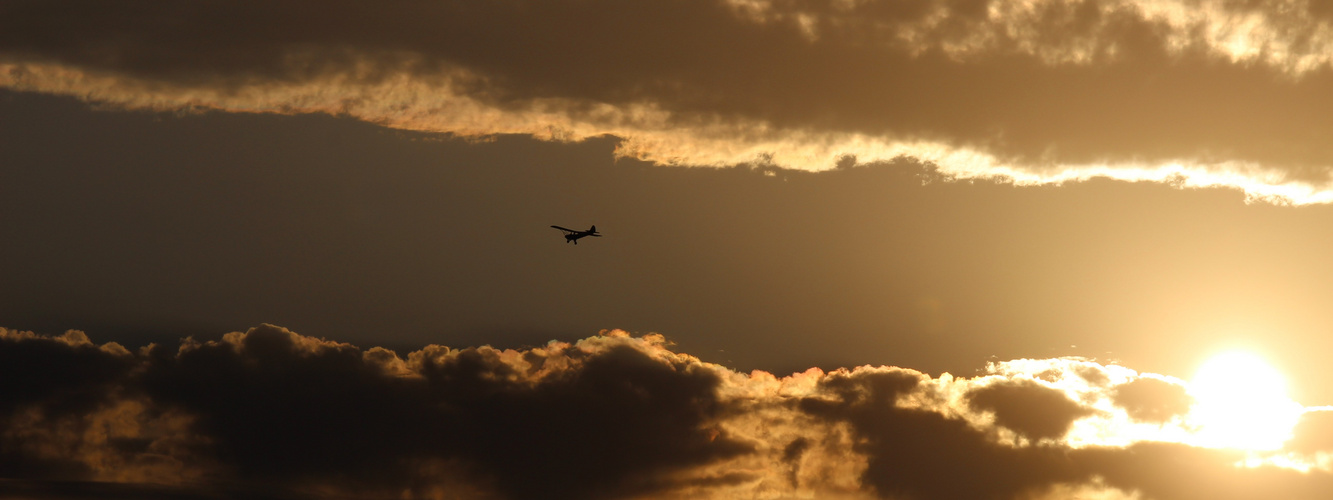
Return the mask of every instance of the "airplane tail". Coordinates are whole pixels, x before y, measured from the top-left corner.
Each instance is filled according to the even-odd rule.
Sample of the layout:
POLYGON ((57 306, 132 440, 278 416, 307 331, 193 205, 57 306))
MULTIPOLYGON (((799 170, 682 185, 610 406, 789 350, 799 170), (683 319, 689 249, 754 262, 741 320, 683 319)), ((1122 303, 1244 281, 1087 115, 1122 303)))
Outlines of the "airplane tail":
POLYGON ((589 233, 595 233, 597 232, 596 227, 595 225, 592 225, 589 230, 589 233))

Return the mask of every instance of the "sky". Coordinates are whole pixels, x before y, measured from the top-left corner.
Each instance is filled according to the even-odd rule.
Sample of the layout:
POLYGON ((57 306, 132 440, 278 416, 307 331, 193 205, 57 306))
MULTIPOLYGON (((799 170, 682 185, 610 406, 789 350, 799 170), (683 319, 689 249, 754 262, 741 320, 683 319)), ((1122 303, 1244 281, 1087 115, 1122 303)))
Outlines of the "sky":
POLYGON ((558 1, 0 1, 0 496, 19 498, 544 499, 1052 499, 1329 498, 1333 484, 1333 268, 1333 9, 1320 2, 1265 0, 558 1), (553 226, 599 229, 603 236, 569 244, 553 226))

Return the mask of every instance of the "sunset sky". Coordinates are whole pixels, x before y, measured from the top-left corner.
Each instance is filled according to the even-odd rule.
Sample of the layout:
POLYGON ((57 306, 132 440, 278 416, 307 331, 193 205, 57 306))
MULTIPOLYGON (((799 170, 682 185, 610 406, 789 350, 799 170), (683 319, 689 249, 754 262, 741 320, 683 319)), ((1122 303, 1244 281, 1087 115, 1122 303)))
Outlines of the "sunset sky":
POLYGON ((549 499, 1333 499, 1333 88, 1333 3, 1296 0, 527 0, 125 1, 0 0, 0 498, 549 499), (604 236, 567 244, 552 226, 596 227, 604 236))

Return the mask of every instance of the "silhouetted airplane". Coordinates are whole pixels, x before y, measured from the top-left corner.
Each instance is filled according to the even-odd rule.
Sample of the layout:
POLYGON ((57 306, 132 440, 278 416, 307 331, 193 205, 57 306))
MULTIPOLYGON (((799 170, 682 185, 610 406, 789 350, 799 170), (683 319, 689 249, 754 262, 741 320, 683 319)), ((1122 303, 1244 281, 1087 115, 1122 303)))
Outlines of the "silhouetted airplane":
POLYGON ((586 236, 601 237, 602 235, 598 234, 595 225, 591 226, 589 230, 584 231, 580 231, 554 225, 550 226, 550 227, 558 229, 564 232, 564 236, 567 241, 576 244, 578 239, 586 236))

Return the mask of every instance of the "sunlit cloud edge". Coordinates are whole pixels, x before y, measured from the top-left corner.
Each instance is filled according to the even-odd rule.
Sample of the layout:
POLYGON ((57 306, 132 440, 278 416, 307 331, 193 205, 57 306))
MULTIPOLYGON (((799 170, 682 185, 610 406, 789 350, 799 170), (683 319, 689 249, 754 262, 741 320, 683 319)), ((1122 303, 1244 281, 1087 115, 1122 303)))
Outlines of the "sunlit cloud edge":
POLYGON ((519 108, 491 105, 457 91, 458 82, 473 78, 464 72, 430 81, 404 74, 367 82, 352 74, 315 82, 284 84, 269 83, 221 89, 182 87, 81 70, 54 64, 0 62, 0 88, 72 96, 104 108, 184 113, 325 114, 350 117, 394 129, 435 133, 482 141, 504 134, 526 135, 542 140, 572 142, 610 135, 619 139, 614 155, 666 166, 722 167, 741 165, 759 165, 814 172, 829 170, 850 160, 861 165, 905 159, 934 167, 944 179, 993 181, 1021 186, 1059 185, 1096 179, 1161 183, 1184 189, 1221 188, 1243 191, 1246 201, 1290 205, 1333 203, 1333 185, 1293 180, 1280 170, 1249 161, 1205 161, 1183 158, 1172 161, 1111 161, 1076 164, 1048 162, 1037 164, 1006 160, 978 148, 932 139, 875 136, 863 133, 782 129, 761 121, 739 118, 681 117, 650 103, 577 105, 564 99, 536 99, 519 108))

